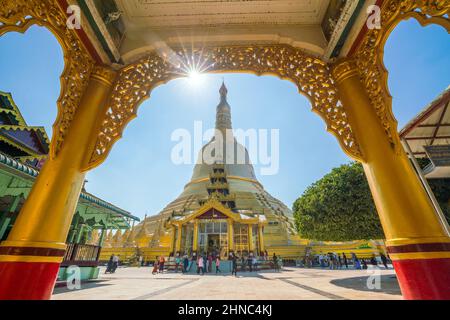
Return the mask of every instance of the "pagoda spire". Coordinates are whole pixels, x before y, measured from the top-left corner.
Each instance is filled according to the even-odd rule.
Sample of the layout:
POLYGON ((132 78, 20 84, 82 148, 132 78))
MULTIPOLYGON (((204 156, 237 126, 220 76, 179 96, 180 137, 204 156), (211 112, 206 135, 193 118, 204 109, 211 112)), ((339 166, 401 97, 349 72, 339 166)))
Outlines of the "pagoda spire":
POLYGON ((216 129, 223 131, 227 130, 228 129, 232 129, 231 116, 231 109, 227 101, 227 96, 228 90, 226 86, 224 80, 219 90, 220 96, 220 102, 216 109, 216 129))
POLYGON ((225 84, 224 79, 222 83, 222 84, 219 90, 220 96, 221 94, 221 101, 225 101, 226 103, 226 101, 228 90, 225 84))

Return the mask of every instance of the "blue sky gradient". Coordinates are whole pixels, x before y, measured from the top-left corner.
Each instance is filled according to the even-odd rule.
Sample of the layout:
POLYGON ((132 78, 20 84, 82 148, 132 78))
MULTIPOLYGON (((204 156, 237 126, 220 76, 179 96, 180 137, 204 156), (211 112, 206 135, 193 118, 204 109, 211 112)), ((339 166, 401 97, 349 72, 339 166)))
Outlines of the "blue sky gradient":
MULTIPOLYGON (((224 75, 205 75, 203 85, 193 86, 184 79, 174 80, 155 89, 151 94, 151 98, 141 105, 137 117, 126 129, 122 140, 117 143, 105 163, 88 174, 87 190, 104 199, 140 217, 156 214, 167 204, 177 197, 191 177, 193 165, 173 165, 170 156, 175 142, 171 141, 171 133, 180 127, 193 131, 194 121, 202 121, 205 130, 214 126, 215 108, 219 101, 218 89, 224 76, 228 88, 234 128, 280 129, 280 169, 277 175, 261 177, 257 166, 256 171, 259 179, 270 193, 290 206, 305 188, 335 167, 350 161, 340 148, 336 138, 325 131, 325 124, 319 116, 310 111, 310 105, 305 97, 299 94, 296 87, 290 82, 270 76, 259 77, 245 74, 228 74, 224 75)), ((437 26, 421 27, 415 20, 400 23, 388 40, 385 50, 385 64, 390 72, 389 85, 393 97, 394 113, 399 122, 399 129, 450 84, 450 37, 443 28, 437 26)), ((51 136, 51 127, 56 116, 56 103, 59 93, 59 77, 63 69, 62 51, 54 37, 45 28, 33 27, 24 34, 10 33, 0 38, 0 66, 2 73, 0 80, 0 90, 11 92, 29 125, 43 125, 51 136)))

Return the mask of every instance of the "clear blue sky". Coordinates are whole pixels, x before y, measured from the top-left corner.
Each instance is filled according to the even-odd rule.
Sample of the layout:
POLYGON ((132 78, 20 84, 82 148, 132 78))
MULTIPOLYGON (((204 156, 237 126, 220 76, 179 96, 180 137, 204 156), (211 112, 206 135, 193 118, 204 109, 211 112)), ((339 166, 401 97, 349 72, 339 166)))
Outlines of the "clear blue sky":
MULTIPOLYGON (((154 90, 151 98, 140 107, 138 118, 128 126, 122 139, 115 146, 106 162, 88 174, 87 190, 141 217, 146 213, 154 215, 177 196, 191 177, 193 165, 173 165, 170 158, 171 150, 175 143, 170 140, 172 131, 179 128, 193 129, 194 120, 202 120, 206 128, 213 127, 215 118, 215 108, 218 102, 218 91, 223 75, 207 75, 203 86, 194 88, 182 79, 172 81, 154 90)), ((225 80, 229 90, 229 102, 232 108, 233 127, 245 129, 251 128, 280 129, 280 172, 275 176, 257 176, 268 191, 291 207, 294 200, 311 184, 333 168, 349 161, 332 135, 326 132, 324 122, 315 114, 310 111, 310 105, 292 83, 269 76, 257 77, 252 75, 226 74, 225 80)), ((385 49, 385 64, 390 72, 389 83, 394 100, 394 113, 401 127, 420 110, 450 84, 450 37, 442 28, 435 26, 423 28, 412 20, 400 24, 390 37, 385 49)), ((0 38, 0 90, 12 93, 26 120, 31 125, 44 125, 51 136, 51 127, 56 116, 56 103, 59 93, 59 76, 63 68, 62 52, 57 42, 49 32, 39 27, 33 27, 25 35, 13 33, 0 38)))

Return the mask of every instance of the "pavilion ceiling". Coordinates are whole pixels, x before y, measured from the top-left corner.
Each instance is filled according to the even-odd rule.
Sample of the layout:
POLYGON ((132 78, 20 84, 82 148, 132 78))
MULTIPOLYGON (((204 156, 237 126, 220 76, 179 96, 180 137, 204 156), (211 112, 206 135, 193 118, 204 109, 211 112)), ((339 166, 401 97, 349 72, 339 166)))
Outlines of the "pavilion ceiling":
POLYGON ((117 5, 124 13, 127 26, 141 28, 181 27, 189 26, 253 25, 263 24, 282 25, 286 24, 293 25, 302 25, 321 24, 330 0, 310 0, 306 1, 290 0, 194 0, 177 0, 117 0, 117 5))
POLYGON ((313 54, 327 59, 337 54, 335 47, 341 49, 354 24, 359 31, 362 21, 357 21, 366 6, 371 5, 375 0, 254 0, 85 0, 82 9, 94 32, 90 32, 91 42, 97 42, 97 47, 103 47, 110 57, 110 61, 126 64, 135 60, 148 52, 165 46, 174 47, 261 44, 287 44, 304 49, 313 54))

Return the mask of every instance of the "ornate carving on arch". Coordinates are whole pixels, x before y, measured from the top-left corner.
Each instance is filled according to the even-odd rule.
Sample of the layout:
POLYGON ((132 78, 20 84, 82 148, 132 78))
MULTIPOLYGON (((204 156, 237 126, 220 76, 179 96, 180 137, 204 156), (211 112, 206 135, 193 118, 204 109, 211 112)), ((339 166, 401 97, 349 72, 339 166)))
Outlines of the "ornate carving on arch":
POLYGON ((14 31, 24 33, 30 26, 35 25, 46 27, 56 36, 64 52, 64 59, 65 65, 64 70, 60 78, 61 88, 61 92, 57 102, 58 108, 58 113, 57 118, 53 126, 53 136, 50 148, 50 155, 55 156, 61 147, 68 129, 78 106, 94 65, 94 62, 86 51, 81 42, 77 37, 74 31, 68 28, 66 24, 67 18, 64 12, 59 6, 56 0, 0 0, 0 36, 8 32, 14 31))
POLYGON ((397 123, 392 112, 392 98, 389 92, 388 85, 388 73, 383 62, 383 53, 385 43, 391 32, 399 22, 410 18, 414 18, 423 26, 431 24, 437 24, 442 26, 450 33, 450 0, 437 0, 433 1, 425 0, 386 0, 383 5, 381 12, 381 29, 373 29, 368 31, 363 41, 355 55, 359 71, 373 105, 385 129, 388 138, 394 148, 401 151, 401 146, 397 132, 397 123))
POLYGON ((153 53, 124 68, 120 72, 114 87, 110 105, 97 140, 96 147, 91 159, 89 166, 94 167, 104 160, 115 142, 120 138, 127 123, 136 116, 138 106, 148 97, 153 88, 172 79, 184 76, 194 63, 200 70, 208 72, 247 72, 259 75, 266 74, 271 74, 291 81, 297 85, 300 92, 308 97, 312 105, 312 110, 321 116, 327 124, 327 130, 335 135, 346 153, 356 159, 361 159, 361 153, 348 122, 346 113, 338 98, 337 90, 331 76, 329 66, 321 60, 306 54, 301 50, 285 45, 273 45, 269 46, 237 46, 204 48, 190 53, 183 50, 175 50, 166 55, 153 53))

